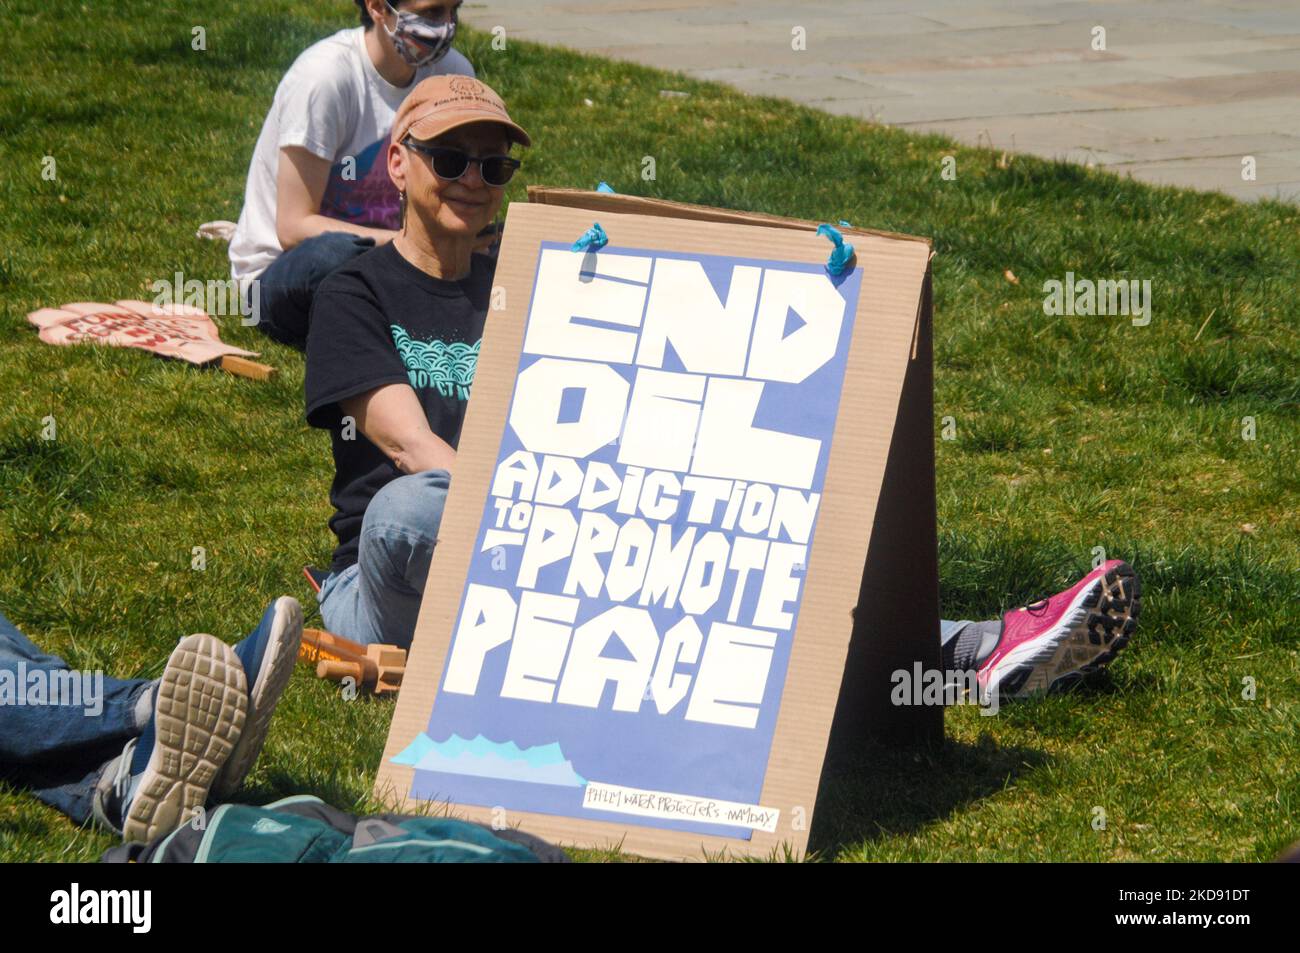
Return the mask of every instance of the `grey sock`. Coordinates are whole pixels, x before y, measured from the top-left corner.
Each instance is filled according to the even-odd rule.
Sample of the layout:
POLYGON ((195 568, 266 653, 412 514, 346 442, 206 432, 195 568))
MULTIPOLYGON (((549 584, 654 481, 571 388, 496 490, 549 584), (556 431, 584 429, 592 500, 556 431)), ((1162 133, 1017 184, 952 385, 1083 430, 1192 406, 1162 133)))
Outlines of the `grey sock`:
POLYGON ((133 708, 133 719, 137 730, 143 732, 154 715, 158 682, 156 680, 145 685, 137 698, 133 708))
POLYGON ((975 669, 991 655, 1000 638, 1002 626, 1001 619, 981 622, 972 622, 963 627, 948 644, 952 649, 946 649, 944 662, 946 669, 962 671, 975 669))
POLYGON ((1001 618, 972 624, 969 628, 973 631, 978 631, 980 638, 980 643, 976 650, 972 667, 977 668, 991 656, 1001 639, 1003 624, 1001 618))
MULTIPOLYGON (((130 788, 130 767, 139 739, 133 738, 127 742, 121 754, 104 764, 94 787, 92 801, 92 816, 107 829, 119 834, 122 830, 123 815, 133 793, 130 788)), ((145 691, 147 695, 152 695, 152 691, 145 691)))

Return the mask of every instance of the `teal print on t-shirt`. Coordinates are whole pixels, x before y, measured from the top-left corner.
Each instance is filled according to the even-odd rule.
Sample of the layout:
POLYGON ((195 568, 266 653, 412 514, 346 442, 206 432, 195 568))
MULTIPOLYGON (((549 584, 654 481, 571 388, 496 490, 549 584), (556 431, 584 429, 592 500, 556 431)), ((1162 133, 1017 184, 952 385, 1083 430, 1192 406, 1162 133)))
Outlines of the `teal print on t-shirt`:
POLYGON ((441 396, 467 401, 476 369, 480 341, 470 345, 463 342, 447 343, 437 339, 426 341, 414 340, 402 326, 394 324, 389 327, 396 347, 407 369, 411 386, 416 389, 436 389, 441 396))

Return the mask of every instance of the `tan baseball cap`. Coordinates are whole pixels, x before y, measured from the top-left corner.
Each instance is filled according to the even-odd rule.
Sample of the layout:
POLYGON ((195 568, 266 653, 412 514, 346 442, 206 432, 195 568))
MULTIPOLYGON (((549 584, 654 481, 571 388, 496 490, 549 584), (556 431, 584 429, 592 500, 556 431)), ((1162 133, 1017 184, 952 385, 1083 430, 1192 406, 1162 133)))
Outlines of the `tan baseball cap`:
POLYGON ((400 144, 408 134, 419 140, 430 140, 459 127, 474 123, 491 122, 503 126, 511 140, 525 146, 532 145, 529 135, 509 117, 504 102, 498 94, 479 80, 463 75, 438 75, 426 79, 417 84, 400 106, 393 125, 391 141, 400 144))

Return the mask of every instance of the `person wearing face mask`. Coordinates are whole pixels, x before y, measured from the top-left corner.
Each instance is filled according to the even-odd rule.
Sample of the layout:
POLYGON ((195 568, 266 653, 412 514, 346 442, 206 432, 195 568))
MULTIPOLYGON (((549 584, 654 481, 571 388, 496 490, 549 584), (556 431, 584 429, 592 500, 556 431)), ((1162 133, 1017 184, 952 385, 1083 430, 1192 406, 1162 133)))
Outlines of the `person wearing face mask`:
POLYGON ((342 266, 321 285, 313 303, 306 353, 305 395, 308 424, 330 431, 335 473, 329 496, 336 511, 329 523, 338 540, 329 574, 318 596, 328 630, 360 643, 410 644, 454 466, 458 441, 475 374, 495 268, 493 257, 474 253, 480 231, 495 218, 519 160, 508 155, 512 144, 530 145, 528 134, 511 120, 500 97, 482 82, 464 76, 439 76, 422 81, 399 110, 387 156, 388 169, 403 199, 404 216, 398 237, 342 266))
POLYGON ((257 318, 258 326, 273 339, 301 348, 305 345, 312 298, 321 281, 343 264, 372 247, 391 241, 399 225, 399 197, 387 170, 387 154, 394 117, 409 92, 426 77, 446 74, 475 75, 469 60, 452 48, 460 0, 357 0, 362 26, 341 31, 307 48, 283 77, 258 139, 249 169, 243 208, 229 250, 233 277, 241 284, 247 313, 257 318))

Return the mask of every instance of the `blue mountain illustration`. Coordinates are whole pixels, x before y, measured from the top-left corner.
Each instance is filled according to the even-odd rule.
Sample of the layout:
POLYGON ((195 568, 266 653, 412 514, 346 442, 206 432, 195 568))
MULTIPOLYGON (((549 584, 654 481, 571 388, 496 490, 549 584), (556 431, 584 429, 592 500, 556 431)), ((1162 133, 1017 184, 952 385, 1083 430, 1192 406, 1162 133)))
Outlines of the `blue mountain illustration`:
POLYGON ((586 785, 586 780, 576 773, 557 742, 522 749, 512 741, 497 743, 479 735, 470 741, 453 734, 445 741, 438 743, 422 732, 401 752, 392 758, 393 763, 412 766, 417 770, 476 776, 534 783, 579 787, 586 785))

